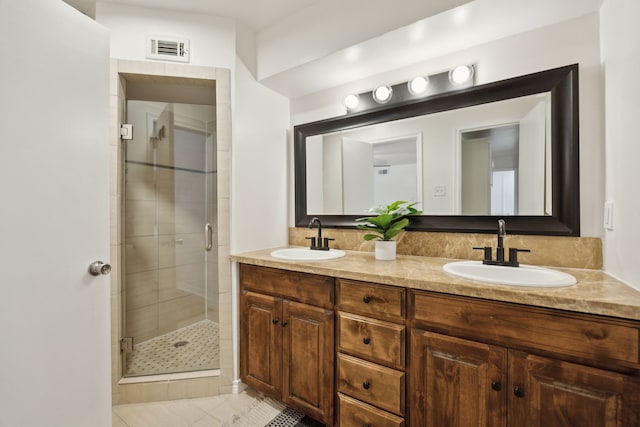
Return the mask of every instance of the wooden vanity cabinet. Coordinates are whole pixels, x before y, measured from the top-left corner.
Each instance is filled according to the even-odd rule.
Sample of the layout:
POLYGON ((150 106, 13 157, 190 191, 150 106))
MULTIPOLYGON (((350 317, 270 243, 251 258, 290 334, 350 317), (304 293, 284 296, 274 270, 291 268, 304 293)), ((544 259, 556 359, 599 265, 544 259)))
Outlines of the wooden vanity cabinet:
POLYGON ((406 290, 402 288, 341 279, 338 279, 336 285, 336 340, 337 346, 336 371, 338 410, 338 422, 340 427, 360 427, 364 426, 391 427, 405 427, 406 365, 406 290))
POLYGON ((333 425, 334 379, 334 322, 333 303, 334 283, 333 278, 240 264, 240 377, 246 384, 328 425, 333 425))
POLYGON ((412 297, 409 395, 412 427, 464 427, 468 426, 505 427, 640 427, 640 325, 635 322, 547 309, 418 291, 413 291, 412 297))

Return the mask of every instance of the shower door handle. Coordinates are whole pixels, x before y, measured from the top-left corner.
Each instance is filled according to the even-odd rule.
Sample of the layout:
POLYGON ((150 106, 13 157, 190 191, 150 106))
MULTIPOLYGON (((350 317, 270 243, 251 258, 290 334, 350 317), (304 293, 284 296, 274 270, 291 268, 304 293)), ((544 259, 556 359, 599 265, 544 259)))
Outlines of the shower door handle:
POLYGON ((206 223, 208 224, 205 224, 205 247, 206 251, 210 251, 212 249, 213 245, 213 231, 212 227, 210 223, 206 223))

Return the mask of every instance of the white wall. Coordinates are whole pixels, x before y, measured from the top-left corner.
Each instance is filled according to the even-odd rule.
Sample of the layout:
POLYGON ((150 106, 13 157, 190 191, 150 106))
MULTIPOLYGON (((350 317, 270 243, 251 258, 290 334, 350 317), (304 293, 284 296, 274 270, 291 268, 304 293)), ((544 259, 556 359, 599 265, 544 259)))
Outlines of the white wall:
POLYGON ((288 184, 287 163, 287 133, 289 126, 289 103, 287 99, 256 82, 242 62, 238 61, 236 65, 235 85, 236 97, 235 113, 233 121, 232 204, 232 253, 284 245, 288 242, 287 193, 288 184))
POLYGON ((637 24, 640 14, 640 3, 636 0, 605 0, 601 10, 601 43, 605 90, 606 156, 606 199, 615 202, 614 215, 614 229, 604 233, 604 254, 605 270, 640 290, 640 264, 638 258, 640 239, 640 193, 637 188, 640 181, 640 169, 638 165, 640 158, 637 123, 640 116, 640 104, 638 100, 640 89, 637 72, 640 67, 640 29, 637 24))
MULTIPOLYGON (((603 134, 603 121, 599 43, 599 15, 595 13, 578 18, 449 54, 436 59, 382 74, 376 74, 376 70, 371 70, 371 77, 292 100, 291 107, 293 125, 345 114, 341 103, 343 95, 354 92, 358 93, 384 83, 391 84, 408 80, 415 75, 438 73, 460 63, 475 63, 477 67, 477 83, 480 84, 575 63, 580 63, 580 108, 581 232, 583 236, 602 236, 602 209, 604 189, 603 134)), ((426 180, 430 172, 426 167, 423 172, 426 180)), ((290 207, 293 211, 293 196, 290 207)), ((430 203, 427 197, 425 205, 430 203)))
POLYGON ((235 23, 232 19, 201 14, 194 14, 158 9, 136 7, 110 3, 96 2, 96 20, 111 31, 111 54, 112 58, 135 60, 145 60, 146 54, 147 36, 152 35, 177 36, 186 38, 190 40, 190 65, 208 66, 233 69, 235 64, 235 23))

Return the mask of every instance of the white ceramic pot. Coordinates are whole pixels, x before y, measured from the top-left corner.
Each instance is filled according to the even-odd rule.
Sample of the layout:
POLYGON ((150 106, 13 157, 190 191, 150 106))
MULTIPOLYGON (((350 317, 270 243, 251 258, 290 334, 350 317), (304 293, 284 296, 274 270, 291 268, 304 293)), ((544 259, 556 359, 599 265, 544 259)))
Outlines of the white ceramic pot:
POLYGON ((395 260, 396 256, 396 241, 394 240, 382 241, 384 240, 375 240, 375 259, 380 260, 395 260))

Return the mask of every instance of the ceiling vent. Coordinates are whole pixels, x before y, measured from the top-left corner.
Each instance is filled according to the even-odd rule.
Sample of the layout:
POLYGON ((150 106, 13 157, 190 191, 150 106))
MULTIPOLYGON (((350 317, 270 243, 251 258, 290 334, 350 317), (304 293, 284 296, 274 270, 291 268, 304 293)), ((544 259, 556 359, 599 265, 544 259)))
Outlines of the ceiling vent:
POLYGON ((147 40, 147 58, 152 59, 170 61, 184 62, 188 63, 190 59, 189 44, 189 40, 175 37, 159 36, 150 36, 147 40))

